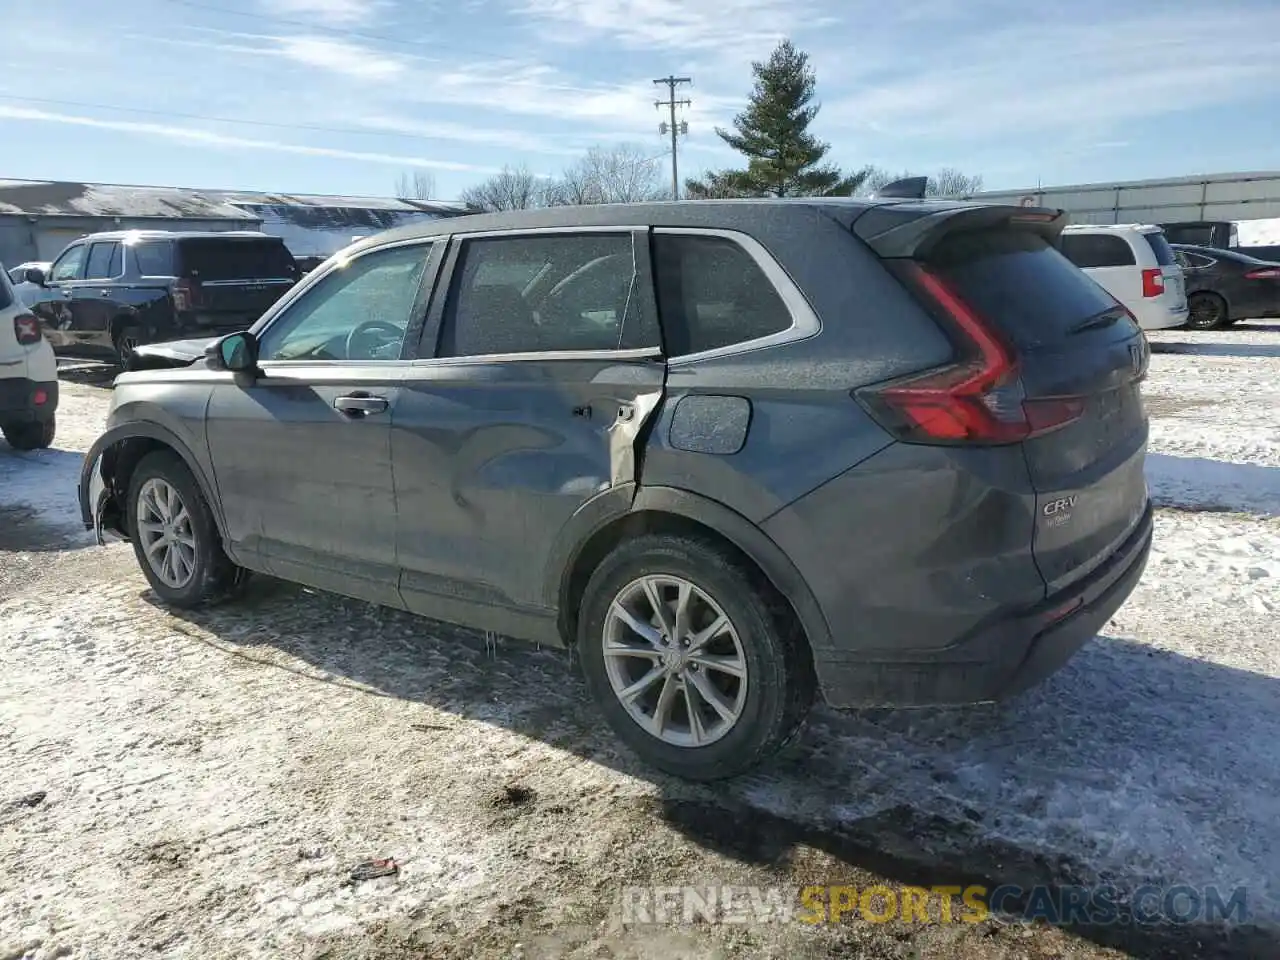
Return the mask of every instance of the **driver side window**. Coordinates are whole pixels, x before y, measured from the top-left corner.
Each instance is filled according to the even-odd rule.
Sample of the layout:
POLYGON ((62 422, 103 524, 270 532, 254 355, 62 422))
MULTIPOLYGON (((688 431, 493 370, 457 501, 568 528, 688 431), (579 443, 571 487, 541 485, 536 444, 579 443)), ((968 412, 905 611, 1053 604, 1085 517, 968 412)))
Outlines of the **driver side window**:
POLYGON ((85 245, 81 244, 64 252, 53 265, 50 272, 50 279, 54 282, 64 282, 79 279, 86 250, 85 245))
POLYGON ((332 271, 281 314, 259 337, 259 360, 267 361, 399 360, 404 336, 432 244, 424 243, 372 252, 359 257, 332 271))

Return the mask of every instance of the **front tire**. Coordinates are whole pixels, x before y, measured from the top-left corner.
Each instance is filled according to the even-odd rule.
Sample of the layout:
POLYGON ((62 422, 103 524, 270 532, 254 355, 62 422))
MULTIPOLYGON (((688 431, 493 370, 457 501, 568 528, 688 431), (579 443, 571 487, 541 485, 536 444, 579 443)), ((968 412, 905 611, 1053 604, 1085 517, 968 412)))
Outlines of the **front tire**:
POLYGON ((1226 301, 1219 295, 1211 293, 1199 293, 1191 295, 1188 302, 1189 312, 1186 325, 1189 329, 1208 330, 1221 328, 1228 323, 1228 309, 1226 301))
POLYGON ((51 417, 48 421, 10 424, 3 427, 3 433, 7 442, 16 450, 29 451, 48 448, 53 442, 56 431, 55 418, 51 417))
POLYGON ((771 588, 753 581, 751 574, 727 551, 697 538, 652 533, 625 542, 608 555, 592 575, 584 594, 577 645, 588 687, 611 727, 646 763, 666 773, 692 780, 709 781, 740 775, 778 751, 798 733, 812 703, 815 683, 806 645, 782 601, 771 604, 771 588))
POLYGON ((128 522, 136 558, 153 591, 165 604, 187 609, 226 598, 243 579, 243 572, 226 556, 212 512, 188 466, 175 454, 161 451, 148 454, 136 467, 130 480, 128 496, 128 522))

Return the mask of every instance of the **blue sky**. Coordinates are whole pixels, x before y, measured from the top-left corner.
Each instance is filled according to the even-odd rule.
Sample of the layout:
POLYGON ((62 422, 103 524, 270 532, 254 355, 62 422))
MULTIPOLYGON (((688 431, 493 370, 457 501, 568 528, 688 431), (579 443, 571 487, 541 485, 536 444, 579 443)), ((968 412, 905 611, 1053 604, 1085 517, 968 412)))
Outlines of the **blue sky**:
POLYGON ((391 194, 402 171, 426 170, 444 200, 508 162, 551 176, 593 144, 635 143, 662 154, 652 78, 673 72, 693 76, 681 168, 691 173, 736 162, 712 132, 739 110, 751 85, 750 66, 785 35, 811 54, 823 109, 815 125, 838 163, 924 171, 950 165, 983 176, 988 189, 1280 167, 1275 100, 1280 84, 1280 4, 1272 0, 1073 1, 1051 5, 1012 0, 559 0, 119 0, 4 0, 5 67, 0 78, 0 177, 379 195, 391 194))

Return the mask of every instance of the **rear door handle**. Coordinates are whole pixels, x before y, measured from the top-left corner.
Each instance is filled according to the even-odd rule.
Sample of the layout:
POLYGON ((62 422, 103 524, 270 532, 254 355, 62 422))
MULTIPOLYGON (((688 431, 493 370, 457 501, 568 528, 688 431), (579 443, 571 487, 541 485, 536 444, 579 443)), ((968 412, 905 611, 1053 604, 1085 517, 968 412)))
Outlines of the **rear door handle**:
POLYGON ((358 395, 340 396, 334 399, 333 406, 338 410, 349 415, 361 415, 384 412, 389 407, 386 398, 368 395, 358 395))

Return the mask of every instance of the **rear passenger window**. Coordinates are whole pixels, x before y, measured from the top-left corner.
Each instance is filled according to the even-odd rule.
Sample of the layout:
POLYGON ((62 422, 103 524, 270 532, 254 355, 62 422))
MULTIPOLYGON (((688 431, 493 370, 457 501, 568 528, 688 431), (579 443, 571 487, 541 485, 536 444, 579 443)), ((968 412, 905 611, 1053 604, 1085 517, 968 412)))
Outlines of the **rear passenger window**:
POLYGON ((775 287, 752 256, 741 245, 726 237, 657 233, 654 239, 655 261, 659 302, 667 355, 673 357, 695 354, 757 339, 789 329, 793 318, 775 287))
POLYGON ((155 277, 169 277, 174 276, 172 265, 172 245, 168 240, 158 242, 146 242, 137 244, 133 248, 140 276, 155 277))
POLYGON ((539 352, 611 350, 658 346, 656 322, 642 310, 631 234, 594 234, 521 236, 466 240, 454 271, 455 281, 446 307, 438 356, 450 357, 539 352))
POLYGON ((112 242, 106 243, 95 243, 91 245, 85 273, 85 279, 94 280, 102 280, 114 278, 119 275, 119 244, 112 242))
POLYGON ((1127 242, 1119 237, 1105 234, 1062 234, 1061 251, 1075 264, 1082 269, 1136 265, 1136 260, 1132 250, 1127 242))

